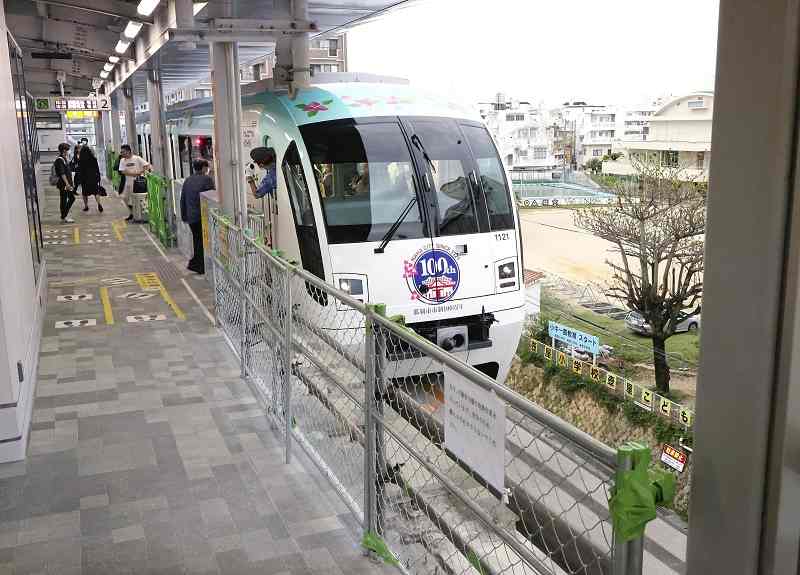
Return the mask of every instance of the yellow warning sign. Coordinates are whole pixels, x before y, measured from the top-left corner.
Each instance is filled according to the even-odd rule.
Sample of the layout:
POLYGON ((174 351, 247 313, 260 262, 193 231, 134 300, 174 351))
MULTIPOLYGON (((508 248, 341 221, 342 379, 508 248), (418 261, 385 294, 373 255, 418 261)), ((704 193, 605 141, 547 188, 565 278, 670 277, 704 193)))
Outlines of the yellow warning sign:
POLYGON ((559 351, 557 355, 557 363, 559 367, 566 367, 567 363, 567 357, 565 353, 560 351, 559 351))
POLYGON ((600 380, 600 370, 597 366, 592 366, 590 369, 590 378, 594 381, 599 382, 600 380))
POLYGON ((572 368, 573 372, 579 375, 582 373, 582 369, 583 365, 581 361, 576 359, 573 359, 572 364, 572 368))
POLYGON ((682 408, 680 411, 680 420, 682 424, 688 427, 692 425, 693 418, 693 414, 690 410, 686 408, 682 408))
POLYGON ((608 387, 612 389, 616 389, 617 383, 617 378, 614 374, 610 373, 607 373, 605 382, 608 387))
POLYGON ((552 348, 548 346, 544 346, 544 356, 546 360, 551 361, 552 361, 553 357, 553 350, 552 348))
POLYGON ((671 416, 672 403, 670 400, 662 397, 660 397, 659 402, 659 410, 661 414, 667 417, 671 416))
POLYGON ((531 340, 530 345, 530 349, 533 353, 538 354, 539 348, 539 342, 535 340, 531 340))

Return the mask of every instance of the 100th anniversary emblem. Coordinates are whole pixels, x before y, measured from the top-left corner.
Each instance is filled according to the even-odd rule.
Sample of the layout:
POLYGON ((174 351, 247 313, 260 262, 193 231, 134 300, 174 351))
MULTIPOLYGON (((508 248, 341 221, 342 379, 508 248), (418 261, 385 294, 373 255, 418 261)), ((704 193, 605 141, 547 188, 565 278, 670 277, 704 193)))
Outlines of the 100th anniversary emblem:
POLYGON ((432 248, 421 248, 410 259, 405 261, 403 277, 405 279, 411 295, 411 299, 430 304, 440 304, 453 298, 457 291, 460 283, 460 271, 458 261, 459 255, 447 246, 443 245, 437 245, 432 248))

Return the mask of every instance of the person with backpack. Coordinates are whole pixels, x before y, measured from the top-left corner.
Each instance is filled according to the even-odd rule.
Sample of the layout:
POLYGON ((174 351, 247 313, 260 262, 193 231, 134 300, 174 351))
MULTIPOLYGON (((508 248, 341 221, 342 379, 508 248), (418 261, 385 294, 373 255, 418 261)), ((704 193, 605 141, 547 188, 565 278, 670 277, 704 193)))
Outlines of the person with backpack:
POLYGON ((58 188, 60 199, 60 214, 62 223, 74 223, 74 219, 69 217, 69 212, 75 200, 75 194, 72 176, 67 159, 70 148, 69 144, 65 143, 61 143, 58 147, 59 156, 54 161, 51 167, 49 182, 58 188))
POLYGON ((102 189, 100 185, 101 177, 99 165, 96 157, 92 149, 87 144, 81 147, 78 165, 82 180, 81 190, 84 207, 83 212, 89 211, 88 202, 88 196, 94 196, 97 203, 97 207, 100 214, 104 211, 99 199, 102 189))

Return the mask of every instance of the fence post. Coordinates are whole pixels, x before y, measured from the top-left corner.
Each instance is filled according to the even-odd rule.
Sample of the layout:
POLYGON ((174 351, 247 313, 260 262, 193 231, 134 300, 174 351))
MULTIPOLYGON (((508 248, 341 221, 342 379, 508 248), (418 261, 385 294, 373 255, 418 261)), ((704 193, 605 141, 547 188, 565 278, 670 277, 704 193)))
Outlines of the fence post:
POLYGON ((383 536, 385 502, 383 497, 384 485, 384 477, 387 472, 385 449, 384 427, 382 420, 384 413, 384 399, 386 395, 386 383, 384 378, 387 349, 387 344, 385 331, 375 331, 375 384, 373 398, 373 408, 376 415, 380 416, 381 420, 375 419, 374 423, 375 469, 374 483, 375 499, 375 512, 376 534, 383 536))
POLYGON ((239 280, 239 284, 241 288, 241 328, 240 351, 240 374, 241 378, 247 378, 247 359, 249 334, 248 317, 250 309, 246 292, 246 284, 248 276, 248 255, 247 244, 244 229, 240 229, 241 251, 241 274, 239 280))
MULTIPOLYGON (((613 575, 641 575, 643 571, 643 535, 632 540, 628 541, 621 541, 616 532, 614 538, 613 567, 613 575)), ((617 467, 615 481, 615 485, 620 485, 620 478, 622 473, 633 469, 633 453, 630 449, 619 448, 617 454, 617 467)))
POLYGON ((291 286, 292 271, 289 266, 285 266, 285 296, 286 312, 284 322, 284 343, 283 341, 284 352, 283 356, 284 386, 283 394, 286 442, 285 463, 289 464, 291 460, 291 450, 292 412, 291 405, 292 351, 293 347, 292 342, 293 305, 292 301, 291 286))
POLYGON ((364 458, 364 523, 363 528, 365 533, 377 533, 376 508, 376 460, 375 437, 375 421, 373 412, 375 399, 376 379, 376 363, 377 363, 374 326, 371 309, 367 309, 365 316, 365 390, 363 409, 364 413, 365 441, 364 458))

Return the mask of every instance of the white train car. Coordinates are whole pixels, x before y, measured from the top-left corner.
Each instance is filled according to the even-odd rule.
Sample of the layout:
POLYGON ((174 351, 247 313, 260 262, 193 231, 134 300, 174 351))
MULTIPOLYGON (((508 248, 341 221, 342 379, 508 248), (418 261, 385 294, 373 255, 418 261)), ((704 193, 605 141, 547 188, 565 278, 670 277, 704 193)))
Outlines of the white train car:
MULTIPOLYGON (((497 380, 504 381, 520 337, 525 317, 522 252, 517 213, 504 169, 488 131, 474 114, 458 105, 400 84, 342 82, 316 85, 299 91, 293 99, 284 93, 267 91, 243 97, 242 142, 244 158, 254 146, 274 147, 277 157, 278 184, 272 243, 318 277, 364 301, 385 304, 389 315, 403 315, 408 326, 497 380)), ((213 112, 210 99, 183 105, 167 114, 173 178, 187 177, 193 158, 213 158, 213 112)))

